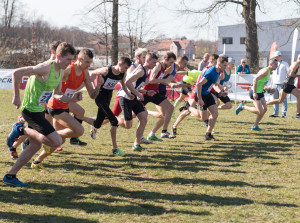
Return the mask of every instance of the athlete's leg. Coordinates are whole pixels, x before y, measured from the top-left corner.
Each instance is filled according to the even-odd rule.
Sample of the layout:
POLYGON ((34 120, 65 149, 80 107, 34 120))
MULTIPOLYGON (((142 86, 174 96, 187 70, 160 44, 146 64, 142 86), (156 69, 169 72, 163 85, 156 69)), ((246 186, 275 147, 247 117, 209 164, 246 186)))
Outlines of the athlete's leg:
POLYGON ((147 115, 148 117, 147 111, 144 111, 139 113, 138 112, 137 117, 139 120, 138 126, 136 132, 136 136, 135 143, 137 144, 141 144, 141 139, 143 135, 147 122, 147 115))
POLYGON ((268 105, 279 104, 283 102, 287 95, 288 94, 284 92, 283 89, 281 89, 279 94, 279 98, 278 99, 274 99, 265 103, 268 105))
POLYGON ((254 100, 254 102, 253 102, 258 111, 258 113, 256 119, 254 123, 254 127, 258 126, 259 123, 262 119, 264 115, 267 111, 267 105, 264 97, 259 100, 254 100))
POLYGON ((206 109, 208 109, 210 113, 210 116, 208 118, 209 121, 208 122, 207 133, 211 133, 215 125, 216 121, 218 117, 218 109, 216 104, 210 106, 206 109))

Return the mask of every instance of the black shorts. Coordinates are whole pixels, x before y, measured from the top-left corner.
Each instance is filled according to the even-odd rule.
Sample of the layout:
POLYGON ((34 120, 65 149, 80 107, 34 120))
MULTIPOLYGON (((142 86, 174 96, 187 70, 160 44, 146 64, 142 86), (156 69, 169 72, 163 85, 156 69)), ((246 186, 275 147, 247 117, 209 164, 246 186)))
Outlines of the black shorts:
POLYGON ((230 102, 230 98, 228 96, 224 97, 218 96, 220 95, 216 92, 210 92, 213 94, 218 98, 225 104, 228 102, 230 102))
POLYGON ((167 97, 162 95, 158 93, 153 96, 144 95, 144 101, 142 102, 144 106, 145 105, 150 102, 154 103, 154 104, 158 105, 166 99, 166 98, 167 97))
MULTIPOLYGON (((181 88, 181 93, 185 95, 186 95, 190 92, 192 92, 192 91, 191 87, 187 87, 189 88, 181 88)), ((187 83, 182 80, 181 81, 181 84, 185 84, 187 83)))
MULTIPOLYGON (((256 100, 261 100, 259 99, 264 98, 264 93, 257 93, 258 97, 256 100)), ((249 95, 252 100, 254 100, 253 95, 253 91, 251 88, 249 91, 249 95)))
POLYGON ((283 83, 282 86, 281 90, 282 89, 284 90, 282 91, 289 94, 293 91, 292 90, 296 88, 294 85, 286 84, 288 83, 283 83))
POLYGON ((46 136, 55 131, 55 130, 48 120, 45 119, 45 112, 31 112, 25 109, 22 111, 22 115, 28 124, 28 127, 33 129, 42 134, 45 136, 46 136))
POLYGON ((125 120, 128 121, 132 120, 132 111, 137 115, 141 112, 145 111, 144 105, 143 105, 141 101, 138 101, 136 97, 132 100, 129 100, 121 96, 119 99, 119 103, 122 109, 124 117, 125 120))
POLYGON ((64 112, 65 112, 69 113, 69 109, 52 109, 48 107, 47 110, 48 110, 48 114, 50 114, 54 119, 54 115, 58 115, 64 112))
MULTIPOLYGON (((212 94, 210 93, 207 95, 202 95, 202 99, 204 103, 203 110, 207 110, 207 108, 215 104, 216 104, 215 101, 215 100, 212 94)), ((197 93, 195 93, 195 97, 194 98, 196 102, 198 102, 198 98, 197 93)))
POLYGON ((167 90, 163 89, 165 90, 159 89, 159 94, 160 94, 165 97, 166 97, 167 93, 167 90))

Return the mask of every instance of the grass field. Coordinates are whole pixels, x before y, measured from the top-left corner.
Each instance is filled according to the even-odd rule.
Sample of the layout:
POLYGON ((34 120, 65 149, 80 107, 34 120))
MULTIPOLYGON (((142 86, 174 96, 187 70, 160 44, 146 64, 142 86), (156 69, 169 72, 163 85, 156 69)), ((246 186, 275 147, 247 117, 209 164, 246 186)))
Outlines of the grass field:
MULTIPOLYGON (((260 127, 267 131, 253 133, 250 129, 255 116, 245 111, 236 116, 234 110, 221 111, 216 127, 218 142, 204 142, 205 129, 203 123, 190 116, 179 126, 177 138, 164 141, 147 146, 148 152, 138 153, 132 152, 131 148, 135 134, 136 120, 133 130, 118 129, 118 140, 120 148, 129 155, 125 157, 111 157, 111 143, 108 124, 98 132, 96 141, 89 137, 89 126, 84 123, 85 132, 81 139, 89 144, 85 147, 71 146, 68 142, 63 146, 64 151, 51 156, 43 164, 50 171, 46 173, 31 170, 29 162, 18 174, 18 179, 31 185, 27 188, 13 188, 0 183, 0 222, 7 222, 203 222, 300 222, 300 176, 299 172, 300 156, 300 147, 299 120, 295 119, 296 106, 289 103, 288 118, 271 119, 267 116, 273 113, 271 106, 260 127)), ((12 93, 8 90, 1 90, 0 97, 2 104, 0 111, 1 129, 1 146, 0 177, 3 177, 13 163, 7 153, 6 138, 19 112, 11 103, 12 93)), ((96 104, 85 95, 85 100, 81 103, 86 110, 87 116, 96 116, 96 104)), ((150 116, 145 134, 149 133, 156 120, 150 116)))

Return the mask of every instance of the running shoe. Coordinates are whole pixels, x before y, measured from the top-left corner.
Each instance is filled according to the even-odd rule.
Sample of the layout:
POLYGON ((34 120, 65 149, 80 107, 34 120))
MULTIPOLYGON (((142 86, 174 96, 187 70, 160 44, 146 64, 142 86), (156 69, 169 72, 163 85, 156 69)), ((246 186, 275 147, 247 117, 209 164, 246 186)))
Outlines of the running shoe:
POLYGON ((97 128, 95 128, 95 127, 91 125, 90 135, 92 139, 96 139, 97 128))
POLYGON ((24 124, 25 122, 25 120, 22 115, 19 115, 17 119, 17 122, 20 124, 24 124))
POLYGON ((236 110, 236 115, 237 115, 244 109, 241 107, 245 105, 243 104, 245 103, 241 102, 236 110))
POLYGON ((274 117, 272 118, 280 117, 278 115, 274 114, 270 115, 268 116, 270 117, 274 117))
POLYGON ((31 164, 31 168, 38 170, 38 171, 47 172, 47 171, 44 167, 42 163, 43 162, 41 162, 37 164, 36 165, 33 161, 31 164))
POLYGON ((208 140, 214 141, 218 141, 218 140, 214 138, 214 136, 210 134, 211 135, 207 135, 206 133, 205 138, 205 140, 210 141, 208 140))
POLYGON ((8 148, 8 152, 12 160, 16 160, 18 158, 18 154, 16 150, 17 149, 8 148))
POLYGON ((160 139, 154 135, 152 136, 148 136, 147 139, 153 141, 157 141, 160 142, 164 140, 160 139))
POLYGON ((257 126, 254 127, 253 125, 251 128, 251 130, 258 131, 262 131, 264 129, 259 128, 258 124, 257 126))
POLYGON ((137 146, 132 146, 132 150, 134 151, 141 152, 145 150, 147 150, 139 145, 137 146))
POLYGON ((175 135, 177 135, 177 128, 172 125, 171 130, 172 130, 172 134, 175 135))
POLYGON ((183 103, 185 104, 183 105, 179 108, 180 113, 181 112, 184 110, 188 110, 188 109, 190 106, 189 102, 185 102, 187 103, 183 103))
POLYGON ((22 136, 21 131, 22 131, 21 129, 23 126, 23 124, 19 123, 15 123, 13 126, 12 130, 8 137, 7 138, 7 146, 10 147, 13 145, 14 141, 16 141, 21 134, 22 136))
POLYGON ((114 151, 114 149, 112 150, 113 156, 125 156, 126 154, 126 153, 122 151, 118 148, 117 147, 114 151))
POLYGON ((87 143, 80 140, 78 136, 77 138, 70 138, 70 144, 74 145, 85 146, 87 145, 87 143))
POLYGON ((143 136, 141 138, 141 143, 145 144, 149 144, 154 143, 152 141, 147 139, 143 136))
POLYGON ((300 114, 296 114, 296 119, 300 119, 300 114))
POLYGON ((176 138, 176 135, 172 135, 168 132, 164 132, 164 134, 163 131, 161 134, 161 138, 176 138))
POLYGON ((22 141, 21 148, 22 146, 22 151, 24 151, 29 144, 30 142, 28 137, 23 143, 22 141))
POLYGON ((212 132, 212 134, 216 134, 219 133, 217 130, 213 129, 212 132))
POLYGON ((6 174, 3 179, 3 183, 11 186, 20 187, 25 187, 29 185, 25 183, 22 183, 22 182, 18 180, 19 179, 15 177, 10 179, 11 178, 6 177, 8 176, 6 174))

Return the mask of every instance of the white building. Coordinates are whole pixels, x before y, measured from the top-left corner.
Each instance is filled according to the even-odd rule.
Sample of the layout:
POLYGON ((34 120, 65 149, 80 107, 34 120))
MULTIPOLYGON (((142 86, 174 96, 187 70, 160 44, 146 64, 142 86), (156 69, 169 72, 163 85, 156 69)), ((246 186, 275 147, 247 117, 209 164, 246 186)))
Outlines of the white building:
MULTIPOLYGON (((292 48, 293 34, 294 30, 297 26, 294 24, 297 19, 288 19, 286 20, 279 20, 262 22, 258 22, 257 24, 258 42, 260 58, 260 66, 266 66, 267 61, 269 58, 270 50, 273 42, 277 42, 277 50, 281 51, 282 53, 283 60, 287 61, 290 65, 291 61, 292 48)), ((225 52, 229 57, 233 57, 236 61, 236 65, 239 65, 241 59, 246 57, 245 42, 246 33, 244 24, 236 24, 238 25, 218 26, 218 52, 219 54, 223 53, 224 43, 226 44, 225 48, 225 52)), ((295 59, 300 52, 300 34, 299 32, 296 48, 295 59)), ((298 30, 300 33, 299 24, 299 20, 298 22, 298 30)))

